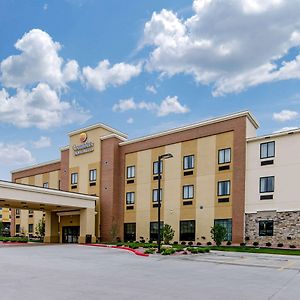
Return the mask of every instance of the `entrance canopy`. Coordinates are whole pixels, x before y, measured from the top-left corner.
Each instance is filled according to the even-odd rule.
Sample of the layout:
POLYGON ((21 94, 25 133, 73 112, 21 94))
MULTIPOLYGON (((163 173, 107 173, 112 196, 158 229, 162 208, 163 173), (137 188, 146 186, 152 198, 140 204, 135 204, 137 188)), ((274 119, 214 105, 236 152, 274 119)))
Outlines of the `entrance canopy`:
POLYGON ((67 211, 82 209, 95 209, 95 204, 98 197, 83 194, 68 192, 57 190, 33 186, 9 182, 4 181, 0 181, 0 207, 15 208, 33 210, 40 210, 56 212, 67 211))

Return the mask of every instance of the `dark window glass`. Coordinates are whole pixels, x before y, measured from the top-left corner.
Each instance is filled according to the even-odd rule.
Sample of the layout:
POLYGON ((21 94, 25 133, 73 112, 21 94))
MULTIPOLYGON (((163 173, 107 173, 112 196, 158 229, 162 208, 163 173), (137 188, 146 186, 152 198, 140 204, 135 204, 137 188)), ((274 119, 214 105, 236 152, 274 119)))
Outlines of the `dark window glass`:
POLYGON ((231 148, 228 148, 224 149, 220 149, 218 152, 218 163, 221 164, 230 163, 231 161, 231 148))
POLYGON ((33 224, 28 224, 28 232, 31 233, 33 232, 33 224))
POLYGON ((127 192, 126 195, 126 204, 129 205, 134 204, 135 202, 135 193, 133 192, 127 192))
POLYGON ((73 184, 73 185, 78 183, 78 173, 72 173, 71 176, 71 184, 73 184))
POLYGON ((43 188, 49 188, 49 184, 50 183, 47 182, 43 183, 43 188))
MULTIPOLYGON (((158 161, 154 161, 156 162, 153 162, 153 173, 154 175, 158 174, 158 161)), ((161 161, 160 166, 160 173, 164 172, 163 171, 163 161, 161 161)))
POLYGON ((265 193, 274 192, 274 176, 270 176, 268 177, 261 177, 260 180, 260 193, 265 193))
MULTIPOLYGON (((158 239, 158 222, 150 222, 150 240, 155 241, 158 239)), ((162 220, 160 224, 161 230, 161 239, 163 239, 162 232, 163 227, 164 223, 162 220)))
POLYGON ((17 224, 16 227, 16 233, 20 233, 20 224, 17 224))
POLYGON ((124 240, 127 241, 135 241, 136 239, 136 223, 125 223, 124 226, 124 240))
POLYGON ((222 226, 225 227, 227 233, 226 234, 225 240, 227 241, 231 241, 232 239, 232 219, 218 219, 214 221, 214 224, 217 225, 217 224, 222 226))
POLYGON ((180 240, 183 241, 195 241, 195 220, 192 220, 188 221, 180 221, 180 240))
POLYGON ((273 157, 275 156, 275 143, 273 140, 272 142, 268 142, 260 144, 260 157, 261 159, 273 157))
POLYGON ((128 166, 127 169, 127 176, 128 180, 130 178, 134 178, 135 176, 135 166, 128 166))
POLYGON ((92 182, 96 181, 97 179, 97 170, 95 169, 91 169, 93 170, 89 170, 89 181, 92 182))
POLYGON ((227 181, 219 181, 218 184, 218 196, 221 196, 230 195, 230 182, 229 180, 227 181))
POLYGON ((265 220, 263 221, 259 221, 259 236, 273 236, 273 220, 265 220))
POLYGON ((188 156, 184 156, 183 159, 183 169, 185 170, 189 169, 193 169, 194 167, 194 155, 190 155, 188 156))

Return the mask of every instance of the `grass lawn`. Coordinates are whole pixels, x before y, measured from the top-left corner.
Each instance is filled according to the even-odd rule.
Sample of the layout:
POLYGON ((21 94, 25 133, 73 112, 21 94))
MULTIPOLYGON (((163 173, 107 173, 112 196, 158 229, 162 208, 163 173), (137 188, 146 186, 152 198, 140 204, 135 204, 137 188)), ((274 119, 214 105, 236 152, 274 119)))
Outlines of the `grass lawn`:
POLYGON ((286 255, 300 255, 300 250, 296 249, 297 250, 291 249, 283 249, 263 248, 246 247, 228 246, 219 246, 221 247, 214 246, 210 246, 209 249, 212 250, 225 251, 234 252, 238 252, 257 253, 273 254, 286 255))

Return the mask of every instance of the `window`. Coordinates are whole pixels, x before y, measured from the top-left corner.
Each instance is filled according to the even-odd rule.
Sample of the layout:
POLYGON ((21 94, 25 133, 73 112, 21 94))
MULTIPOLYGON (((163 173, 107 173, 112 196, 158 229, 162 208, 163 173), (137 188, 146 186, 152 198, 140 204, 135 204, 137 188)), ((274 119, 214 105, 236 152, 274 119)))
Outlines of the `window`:
POLYGON ((192 221, 180 221, 180 240, 183 241, 195 241, 195 220, 190 220, 192 221))
MULTIPOLYGON (((154 175, 158 174, 158 167, 159 163, 160 162, 157 161, 153 162, 153 173, 154 175)), ((161 161, 160 164, 160 173, 164 172, 163 171, 163 161, 161 161)))
POLYGON ((0 219, 2 219, 2 214, 0 214, 0 219))
POLYGON ((227 181, 219 181, 218 184, 218 196, 223 196, 230 195, 230 182, 229 180, 227 181))
POLYGON ((16 224, 16 233, 20 233, 20 224, 16 224))
POLYGON ((227 148, 225 149, 220 149, 218 152, 218 162, 219 164, 223 164, 230 163, 231 161, 231 148, 227 148))
POLYGON ((265 220, 263 221, 259 221, 259 236, 273 236, 273 220, 265 220))
POLYGON ((190 155, 188 156, 184 156, 183 161, 183 169, 185 170, 189 169, 193 169, 194 167, 194 155, 190 155))
POLYGON ((194 197, 194 185, 185 185, 187 186, 183 186, 183 199, 193 199, 194 197))
POLYGON ((136 177, 135 176, 135 166, 128 166, 127 169, 127 177, 128 179, 136 177))
POLYGON ((268 142, 260 144, 260 157, 261 159, 273 157, 275 156, 275 143, 273 140, 272 142, 268 142))
POLYGON ((126 195, 126 204, 129 205, 134 204, 135 202, 135 193, 133 192, 127 192, 126 195))
POLYGON ((274 176, 270 176, 268 177, 261 177, 260 180, 260 193, 267 193, 274 192, 274 176))
MULTIPOLYGON (((150 222, 150 240, 155 241, 157 241, 158 237, 158 222, 150 222)), ((162 220, 160 224, 161 232, 161 239, 163 239, 162 232, 164 224, 164 223, 162 220)))
POLYGON ((225 240, 227 241, 231 241, 232 239, 232 219, 218 219, 214 221, 214 225, 218 225, 216 224, 223 226, 226 230, 227 234, 226 232, 225 240))
MULTIPOLYGON (((158 202, 158 195, 159 197, 158 189, 153 189, 152 200, 154 202, 158 202)), ((162 201, 162 189, 160 189, 160 201, 162 201)))
POLYGON ((124 241, 135 241, 136 239, 136 223, 124 223, 124 241))
POLYGON ((97 170, 95 169, 91 169, 93 170, 89 170, 89 181, 91 182, 95 182, 97 179, 97 170))
POLYGON ((16 215, 20 215, 20 209, 16 209, 16 215))
POLYGON ((47 182, 43 183, 43 188, 49 188, 49 184, 50 183, 47 182))
POLYGON ((72 173, 71 176, 71 184, 74 185, 78 183, 78 173, 72 173))
POLYGON ((28 224, 28 232, 31 233, 33 232, 33 224, 28 224))

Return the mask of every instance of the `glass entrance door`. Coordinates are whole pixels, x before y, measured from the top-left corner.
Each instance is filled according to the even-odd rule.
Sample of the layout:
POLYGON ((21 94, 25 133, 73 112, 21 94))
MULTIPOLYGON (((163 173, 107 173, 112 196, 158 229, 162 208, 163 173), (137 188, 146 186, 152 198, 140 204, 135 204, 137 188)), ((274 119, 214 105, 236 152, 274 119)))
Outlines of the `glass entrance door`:
POLYGON ((78 226, 67 226, 69 227, 64 227, 62 228, 63 233, 62 240, 63 243, 78 243, 78 238, 80 230, 80 227, 78 226))

